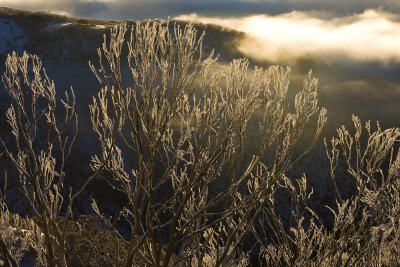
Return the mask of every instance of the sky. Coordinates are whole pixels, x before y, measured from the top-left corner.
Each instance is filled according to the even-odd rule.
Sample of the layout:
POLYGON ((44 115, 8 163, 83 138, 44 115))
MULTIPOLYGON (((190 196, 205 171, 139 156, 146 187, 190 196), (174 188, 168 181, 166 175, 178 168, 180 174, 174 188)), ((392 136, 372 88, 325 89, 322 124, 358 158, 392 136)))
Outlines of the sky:
POLYGON ((303 11, 311 11, 309 10, 328 12, 332 13, 336 16, 347 15, 355 13, 359 13, 367 9, 378 9, 396 13, 400 10, 400 1, 396 0, 0 0, 0 6, 4 6, 34 10, 42 10, 56 12, 81 17, 81 16, 108 19, 136 19, 175 16, 185 14, 195 13, 206 16, 242 16, 252 14, 277 14, 286 13, 294 10, 303 11))

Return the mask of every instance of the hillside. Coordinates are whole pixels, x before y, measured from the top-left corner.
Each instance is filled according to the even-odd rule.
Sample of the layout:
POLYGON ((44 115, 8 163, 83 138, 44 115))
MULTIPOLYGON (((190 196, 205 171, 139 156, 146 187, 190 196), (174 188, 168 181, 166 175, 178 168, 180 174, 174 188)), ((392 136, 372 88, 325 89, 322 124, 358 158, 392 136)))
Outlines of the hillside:
MULTIPOLYGON (((134 21, 104 21, 93 19, 71 18, 63 16, 39 12, 32 12, 0 7, 1 31, 5 31, 1 40, 1 45, 0 56, 5 56, 3 55, 14 50, 20 51, 24 49, 31 53, 35 53, 49 61, 78 60, 84 62, 91 59, 94 60, 97 55, 96 49, 101 43, 104 34, 108 33, 108 29, 113 25, 124 22, 128 24, 134 24, 134 21), (5 27, 10 24, 8 28, 5 27)), ((236 50, 233 44, 236 38, 240 38, 243 34, 232 30, 228 30, 218 26, 199 24, 195 24, 196 27, 200 33, 204 31, 207 33, 204 44, 206 49, 210 50, 214 49, 221 54, 221 60, 228 61, 235 57, 241 57, 240 53, 236 50)), ((176 22, 172 20, 170 24, 177 23, 184 25, 184 22, 176 22)))
MULTIPOLYGON (((5 31, 0 38, 0 61, 4 61, 6 53, 15 50, 37 54, 43 61, 50 75, 56 82, 61 91, 71 85, 85 98, 83 91, 88 92, 92 86, 97 86, 96 82, 88 67, 88 61, 97 62, 97 49, 101 44, 104 34, 108 34, 110 26, 122 21, 104 21, 92 19, 72 18, 47 13, 22 11, 2 7, 0 11, 0 30, 5 31)), ((325 59, 311 55, 307 57, 299 58, 290 63, 293 75, 292 82, 294 89, 290 92, 291 96, 301 87, 303 75, 311 69, 319 81, 319 97, 321 104, 330 111, 330 121, 326 133, 330 135, 335 133, 337 127, 343 124, 349 125, 351 121, 351 114, 357 114, 364 119, 379 120, 387 127, 397 126, 400 122, 396 109, 397 103, 392 100, 400 98, 400 81, 399 77, 400 65, 394 62, 383 65, 377 62, 358 62, 339 60, 332 62, 325 59), (374 110, 364 108, 367 106, 375 106, 374 110), (353 99, 358 99, 353 103, 348 103, 353 99)), ((237 32, 214 25, 194 24, 200 33, 206 31, 204 47, 207 54, 214 49, 221 63, 228 62, 233 59, 243 57, 237 46, 238 41, 244 37, 244 33, 237 32)), ((250 64, 268 67, 272 63, 250 59, 250 64)), ((125 21, 129 24, 134 24, 134 21, 125 21)), ((5 70, 1 63, 0 71, 5 70)), ((88 103, 86 98, 82 103, 88 103)), ((186 22, 179 21, 178 25, 186 22)))
MULTIPOLYGON (((31 12, 6 8, 0 8, 0 29, 1 33, 0 42, 0 61, 4 62, 7 53, 14 51, 20 54, 24 51, 33 54, 37 54, 42 61, 49 75, 55 82, 58 90, 63 91, 71 86, 75 89, 79 103, 78 107, 83 113, 87 113, 87 104, 98 89, 98 83, 88 66, 89 61, 98 62, 97 48, 101 46, 103 36, 108 34, 111 26, 123 22, 119 21, 102 21, 93 19, 71 18, 63 16, 38 12, 31 12)), ((225 29, 218 26, 198 24, 196 27, 200 33, 206 32, 204 47, 205 53, 209 53, 214 49, 219 56, 220 62, 228 62, 234 58, 242 57, 234 45, 235 40, 244 34, 225 29)), ((4 72, 4 65, 0 63, 0 73, 4 72)), ((171 21, 171 28, 174 23, 185 25, 184 23, 171 21)), ((88 125, 83 116, 83 127, 88 125)), ((129 25, 134 24, 133 20, 125 22, 129 25)), ((4 96, 3 90, 0 94, 4 96)), ((89 129, 81 129, 86 131, 89 129)))
MULTIPOLYGON (((86 177, 89 171, 88 166, 90 155, 96 152, 98 147, 97 140, 93 138, 93 133, 90 125, 88 103, 92 102, 92 97, 97 94, 99 87, 98 82, 88 66, 89 61, 98 62, 97 48, 101 46, 103 35, 107 35, 111 26, 122 21, 103 21, 92 19, 70 18, 63 16, 40 12, 32 12, 12 9, 2 7, 0 11, 0 61, 4 62, 7 53, 14 51, 21 54, 25 51, 33 54, 37 54, 42 61, 50 78, 54 80, 58 91, 63 92, 71 86, 73 87, 77 98, 77 107, 79 114, 79 135, 75 149, 76 156, 70 161, 70 166, 75 166, 70 170, 77 184, 80 184, 80 177, 86 177)), ((204 47, 205 52, 209 53, 214 49, 219 56, 220 62, 228 61, 241 56, 233 45, 235 39, 241 37, 242 33, 224 29, 218 26, 198 24, 196 27, 200 33, 206 32, 204 47)), ((9 102, 9 98, 5 90, 0 90, 0 110, 5 110, 9 102)), ((15 204, 15 210, 25 213, 19 204, 18 197, 11 194, 9 201, 15 204)), ((101 182, 92 189, 96 192, 104 193, 101 182)), ((183 22, 170 21, 171 27, 175 22, 183 26, 183 22)), ((0 64, 0 72, 4 73, 4 64, 0 64)), ((127 24, 134 24, 134 21, 126 21, 127 24)))
MULTIPOLYGON (((74 88, 77 100, 77 109, 79 113, 79 133, 77 144, 74 149, 75 156, 69 161, 70 174, 76 185, 82 183, 81 177, 86 177, 90 173, 89 164, 89 157, 98 151, 98 145, 90 125, 88 104, 97 93, 99 89, 98 81, 89 69, 88 62, 98 62, 97 48, 102 44, 103 35, 107 35, 111 26, 122 21, 104 21, 92 19, 73 18, 41 12, 31 12, 6 8, 0 8, 0 29, 2 33, 0 40, 0 60, 4 62, 6 54, 14 50, 20 53, 24 51, 38 55, 42 60, 50 78, 54 80, 58 91, 63 92, 71 86, 74 88)), ((378 119, 388 126, 396 125, 400 120, 392 106, 395 105, 393 101, 400 93, 396 85, 383 83, 378 79, 374 81, 364 90, 359 90, 363 82, 353 82, 351 77, 344 76, 349 74, 349 69, 354 69, 353 64, 340 66, 330 65, 312 58, 299 59, 293 66, 292 85, 288 93, 290 100, 301 86, 304 74, 308 72, 309 68, 314 68, 314 73, 320 80, 319 100, 322 106, 328 107, 329 123, 325 128, 324 135, 328 137, 336 133, 336 129, 342 124, 350 124, 352 113, 360 114, 364 118, 378 119), (369 97, 374 86, 383 86, 382 90, 390 90, 389 103, 385 96, 381 95, 382 101, 376 102, 369 97), (371 101, 378 106, 374 109, 365 109, 371 101), (382 113, 390 109, 385 115, 377 118, 377 110, 382 113), (352 105, 345 104, 356 98, 361 99, 352 105)), ((322 141, 316 150, 291 170, 294 175, 301 175, 304 171, 309 176, 311 185, 318 189, 315 194, 320 207, 330 202, 331 191, 322 185, 330 182, 327 170, 328 166, 322 141)), ((204 49, 207 54, 213 50, 220 55, 219 61, 222 65, 234 59, 242 56, 235 46, 236 41, 243 37, 243 33, 237 32, 213 25, 195 24, 200 33, 205 31, 204 49)), ((108 186, 100 180, 92 185, 90 194, 101 195, 105 198, 109 197, 115 203, 125 200, 112 191, 104 189, 108 186)), ((10 101, 5 90, 0 90, 0 107, 4 111, 10 101)), ((14 203, 15 210, 22 212, 17 195, 11 195, 9 201, 14 203)), ((270 62, 258 62, 250 61, 250 65, 257 64, 266 67, 270 66, 270 62)), ((352 185, 344 181, 342 191, 351 191, 352 185)), ((82 204, 82 211, 89 209, 88 204, 82 204)), ((183 26, 184 22, 171 21, 171 24, 177 23, 183 26)), ((309 131, 304 138, 309 138, 313 133, 309 131)), ((4 65, 0 64, 0 72, 4 72, 4 65)), ((134 24, 134 21, 126 21, 127 24, 134 24)), ((366 74, 371 79, 372 75, 366 74)))
MULTIPOLYGON (((99 83, 88 66, 88 62, 98 62, 97 48, 101 46, 103 36, 108 34, 111 26, 122 22, 118 21, 103 21, 91 19, 78 19, 46 13, 38 13, 4 8, 0 8, 0 17, 4 25, 8 26, 1 42, 0 47, 4 47, 0 59, 4 61, 6 54, 16 49, 19 54, 25 51, 36 54, 41 58, 50 78, 54 80, 58 91, 63 92, 72 86, 76 94, 77 108, 79 115, 79 134, 74 150, 74 156, 68 162, 69 175, 73 186, 77 187, 84 182, 81 177, 87 177, 91 172, 89 165, 89 160, 92 155, 98 152, 99 144, 94 135, 91 125, 88 105, 99 90, 99 83)), ((329 187, 324 187, 320 180, 329 182, 325 152, 322 141, 314 152, 291 169, 292 175, 301 175, 304 171, 310 178, 310 185, 318 189, 314 195, 319 209, 330 202, 331 193, 329 187)), ((243 57, 235 46, 237 39, 243 37, 243 33, 237 32, 213 25, 196 24, 199 33, 205 32, 204 48, 205 54, 210 53, 213 49, 219 56, 219 61, 222 66, 233 59, 243 57)), ((110 210, 114 210, 113 206, 126 201, 120 194, 108 189, 108 184, 100 179, 89 185, 90 190, 82 198, 82 203, 78 205, 80 213, 86 213, 91 210, 89 200, 90 196, 101 196, 102 204, 110 210)), ((307 60, 303 60, 293 67, 292 85, 288 93, 290 100, 294 97, 301 85, 304 74, 315 62, 307 60)), ((21 204, 21 197, 17 194, 10 194, 8 199, 13 210, 24 214, 30 211, 22 209, 25 205, 21 204)), ((6 110, 9 104, 9 99, 5 90, 0 91, 1 110, 6 110)), ((256 64, 268 67, 271 63, 250 61, 250 65, 256 64)), ((310 128, 302 139, 311 138, 313 134, 310 128)), ((328 133, 334 133, 336 127, 328 125, 328 133)), ((346 192, 352 188, 345 183, 342 188, 346 192)), ((251 127, 258 127, 258 121, 253 121, 251 127)), ((3 72, 4 65, 0 64, 0 71, 3 72)), ((183 26, 185 22, 179 21, 178 24, 183 26)), ((320 98, 324 102, 323 91, 320 98)), ((127 21, 128 25, 136 22, 127 21)), ((15 186, 12 181, 10 186, 15 186)), ((61 93, 58 97, 62 97, 61 93)))
MULTIPOLYGON (((73 175, 78 182, 80 177, 85 176, 89 172, 88 165, 88 158, 96 151, 97 141, 93 138, 93 133, 90 125, 88 105, 99 89, 98 82, 88 66, 89 61, 98 62, 97 48, 102 44, 103 35, 107 35, 111 26, 122 21, 105 21, 90 19, 75 18, 40 12, 33 12, 4 8, 0 8, 0 30, 2 34, 0 38, 0 61, 4 62, 6 54, 14 50, 20 53, 24 51, 38 55, 42 60, 50 78, 55 80, 57 90, 62 92, 72 86, 77 97, 77 108, 80 115, 80 132, 75 152, 77 156, 73 158, 71 163, 73 175)), ((329 122, 324 131, 324 136, 328 137, 336 134, 336 130, 341 124, 351 125, 351 114, 360 115, 362 119, 380 120, 384 128, 399 125, 400 121, 397 110, 398 105, 396 99, 400 99, 400 82, 396 73, 400 65, 382 66, 371 63, 363 64, 356 64, 351 62, 329 63, 317 58, 310 57, 298 59, 292 66, 292 76, 291 85, 288 94, 291 99, 301 87, 303 76, 312 67, 315 76, 319 78, 319 103, 328 109, 329 122)), ((214 25, 194 24, 200 33, 205 32, 204 49, 206 54, 213 50, 219 55, 219 62, 223 65, 235 58, 242 57, 235 44, 245 34, 214 25)), ((294 168, 293 173, 301 174, 307 165, 307 174, 311 177, 313 186, 321 188, 316 195, 324 203, 328 203, 325 190, 321 185, 320 180, 327 179, 325 150, 321 141, 320 147, 301 163, 298 171, 294 168)), ((9 100, 6 91, 0 90, 0 107, 5 110, 9 100)), ((250 65, 271 66, 270 62, 258 62, 250 59, 250 65)), ((92 190, 103 193, 101 181, 92 190)), ((171 25, 177 23, 183 26, 186 22, 178 21, 171 21, 171 25)), ((0 72, 4 72, 4 65, 0 63, 0 72)), ((343 190, 353 187, 346 184, 343 190)), ((134 21, 124 21, 128 24, 134 24, 134 21)))

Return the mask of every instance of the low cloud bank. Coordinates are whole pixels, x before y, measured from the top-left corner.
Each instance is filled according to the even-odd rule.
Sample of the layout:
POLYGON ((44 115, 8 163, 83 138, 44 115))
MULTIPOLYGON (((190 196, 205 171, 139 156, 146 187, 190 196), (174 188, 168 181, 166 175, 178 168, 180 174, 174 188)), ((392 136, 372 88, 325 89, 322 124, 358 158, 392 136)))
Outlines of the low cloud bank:
POLYGON ((176 19, 215 24, 247 33, 246 37, 238 42, 238 49, 247 56, 255 59, 276 62, 289 62, 297 58, 306 57, 316 57, 321 60, 336 60, 349 59, 359 61, 378 61, 385 64, 392 63, 400 63, 400 16, 379 10, 367 10, 362 13, 353 15, 333 18, 326 14, 319 12, 300 12, 296 11, 275 16, 265 15, 246 16, 239 18, 208 17, 194 14, 177 16, 176 19))
POLYGON ((337 16, 343 16, 361 12, 367 9, 377 9, 395 13, 400 12, 400 2, 396 0, 286 0, 182 0, 0 0, 0 6, 4 6, 37 11, 47 11, 60 13, 72 16, 83 17, 90 17, 102 19, 138 19, 159 17, 163 18, 192 13, 202 14, 204 16, 243 16, 253 14, 271 14, 275 15, 290 12, 294 10, 303 11, 328 11, 337 16))

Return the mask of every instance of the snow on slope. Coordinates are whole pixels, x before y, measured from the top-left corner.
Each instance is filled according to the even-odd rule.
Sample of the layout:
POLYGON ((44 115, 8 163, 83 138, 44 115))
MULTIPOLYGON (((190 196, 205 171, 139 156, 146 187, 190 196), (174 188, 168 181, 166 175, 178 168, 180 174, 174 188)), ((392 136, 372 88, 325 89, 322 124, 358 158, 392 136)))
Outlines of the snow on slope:
POLYGON ((55 30, 59 30, 60 28, 68 26, 72 24, 73 23, 58 23, 54 22, 56 23, 51 23, 47 26, 47 30, 51 30, 49 31, 55 30))
POLYGON ((0 18, 0 55, 2 55, 15 51, 19 53, 23 52, 25 46, 27 42, 27 40, 22 29, 19 25, 12 21, 4 18, 0 18))

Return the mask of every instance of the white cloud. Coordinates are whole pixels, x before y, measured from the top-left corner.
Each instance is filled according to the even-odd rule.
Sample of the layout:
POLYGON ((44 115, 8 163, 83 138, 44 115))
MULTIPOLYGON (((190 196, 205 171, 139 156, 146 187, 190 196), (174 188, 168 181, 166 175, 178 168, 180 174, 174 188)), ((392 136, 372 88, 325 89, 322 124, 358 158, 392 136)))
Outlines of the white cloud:
POLYGON ((354 60, 363 61, 400 62, 400 20, 396 15, 381 11, 373 10, 366 10, 365 12, 346 17, 322 19, 310 13, 300 12, 293 12, 274 16, 264 15, 248 16, 240 18, 224 18, 199 16, 195 14, 178 16, 177 19, 215 24, 245 32, 248 36, 238 42, 238 49, 246 55, 252 58, 276 62, 287 61, 300 57, 307 56, 320 57, 330 59, 341 58, 345 57, 354 60))

